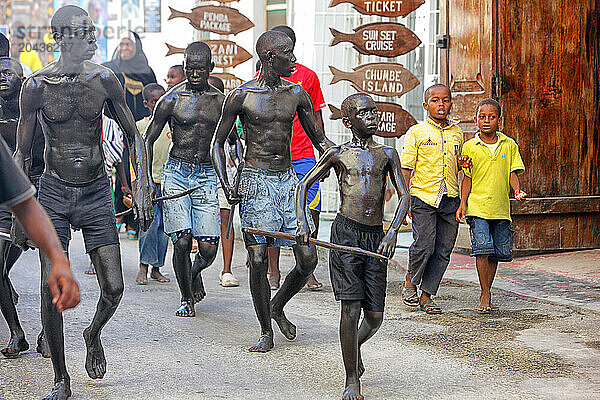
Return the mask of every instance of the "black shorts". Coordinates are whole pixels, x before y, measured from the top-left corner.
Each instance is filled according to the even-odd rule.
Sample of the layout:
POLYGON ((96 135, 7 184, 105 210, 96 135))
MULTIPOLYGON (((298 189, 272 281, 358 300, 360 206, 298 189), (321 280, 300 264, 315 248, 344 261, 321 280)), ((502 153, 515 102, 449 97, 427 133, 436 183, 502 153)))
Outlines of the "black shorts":
MULTIPOLYGON (((333 289, 336 300, 361 300, 363 309, 376 312, 384 312, 387 278, 387 264, 376 258, 333 250, 330 253, 330 276, 333 289)), ((382 225, 376 226, 365 225, 338 214, 331 227, 331 243, 361 248, 369 251, 376 252, 384 235, 382 225)))
POLYGON ((118 234, 116 228, 115 212, 113 206, 108 177, 105 175, 83 185, 75 185, 45 173, 41 177, 39 183, 38 201, 44 207, 54 226, 63 247, 66 251, 71 235, 70 227, 82 230, 85 246, 87 253, 100 247, 119 243, 118 234))

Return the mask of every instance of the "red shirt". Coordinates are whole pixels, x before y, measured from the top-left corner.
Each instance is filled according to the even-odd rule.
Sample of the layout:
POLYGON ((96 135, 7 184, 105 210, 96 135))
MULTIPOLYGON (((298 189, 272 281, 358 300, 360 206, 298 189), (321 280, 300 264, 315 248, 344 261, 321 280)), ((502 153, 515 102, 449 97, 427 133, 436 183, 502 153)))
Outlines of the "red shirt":
MULTIPOLYGON (((296 63, 296 68, 290 77, 283 78, 293 83, 300 84, 307 92, 310 96, 313 104, 314 113, 325 107, 325 101, 320 86, 320 82, 315 72, 300 63, 296 63)), ((315 157, 314 151, 312 143, 302 128, 296 114, 293 123, 293 131, 291 145, 291 157, 292 161, 307 157, 315 157)))

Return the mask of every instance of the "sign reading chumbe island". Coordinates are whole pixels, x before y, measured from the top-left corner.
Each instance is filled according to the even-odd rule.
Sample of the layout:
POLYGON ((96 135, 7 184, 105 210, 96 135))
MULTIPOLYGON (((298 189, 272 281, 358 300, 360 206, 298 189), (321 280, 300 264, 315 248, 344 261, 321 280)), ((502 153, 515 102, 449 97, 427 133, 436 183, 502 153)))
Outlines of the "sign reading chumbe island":
POLYGON ((230 34, 237 34, 253 27, 254 25, 251 21, 237 10, 233 8, 221 6, 201 6, 193 8, 191 13, 182 12, 169 7, 171 14, 168 19, 181 18, 185 18, 189 20, 191 25, 196 29, 225 35, 230 34))
POLYGON ((334 7, 343 3, 348 3, 352 4, 354 9, 360 13, 366 15, 374 15, 393 18, 407 15, 421 6, 426 1, 422 0, 331 0, 329 7, 334 7))
POLYGON ((355 28, 354 33, 348 34, 340 32, 333 28, 329 28, 334 38, 329 46, 334 46, 342 42, 350 42, 359 53, 369 55, 375 55, 383 57, 396 57, 406 53, 414 49, 421 44, 421 40, 410 30, 403 25, 398 23, 371 23, 355 28))
POLYGON ((400 64, 392 63, 370 63, 355 67, 353 72, 346 72, 339 70, 332 66, 329 67, 333 77, 330 84, 334 84, 340 81, 345 80, 350 81, 356 90, 387 97, 401 96, 406 93, 417 87, 420 83, 417 77, 400 64))
MULTIPOLYGON (((205 40, 204 42, 211 48, 212 60, 215 63, 215 67, 224 68, 234 67, 252 58, 252 55, 242 47, 231 41, 225 40, 205 40)), ((168 51, 166 57, 175 54, 182 54, 185 52, 185 48, 181 48, 166 44, 168 51)))

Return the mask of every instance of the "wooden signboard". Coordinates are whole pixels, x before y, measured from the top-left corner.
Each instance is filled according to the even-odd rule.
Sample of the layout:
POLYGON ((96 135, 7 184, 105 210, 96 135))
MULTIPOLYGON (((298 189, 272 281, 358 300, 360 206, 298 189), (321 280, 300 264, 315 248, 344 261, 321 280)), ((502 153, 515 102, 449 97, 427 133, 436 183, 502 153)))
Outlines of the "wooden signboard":
POLYGON ((331 84, 344 80, 350 81, 356 90, 376 95, 384 96, 388 97, 401 96, 406 93, 417 87, 420 83, 417 77, 400 64, 394 63, 370 63, 355 67, 353 72, 346 72, 339 70, 332 66, 328 66, 333 76, 331 84))
MULTIPOLYGON (((407 111, 397 104, 388 102, 376 102, 378 112, 379 120, 377 135, 383 137, 399 137, 405 134, 410 127, 417 124, 417 122, 413 116, 407 111)), ((329 104, 328 106, 332 114, 331 113, 330 120, 342 119, 341 109, 329 104)))
MULTIPOLYGON (((215 67, 224 68, 234 67, 252 58, 252 55, 242 47, 231 41, 225 40, 205 40, 203 42, 210 46, 212 55, 212 60, 215 64, 215 67)), ((167 56, 175 54, 182 54, 185 52, 185 48, 181 48, 165 43, 168 48, 167 56)))
POLYGON ((214 76, 218 77, 223 80, 224 84, 225 91, 223 92, 226 94, 240 85, 245 82, 243 80, 230 73, 213 73, 212 76, 214 76))
POLYGON ((191 25, 196 29, 225 35, 230 34, 237 34, 253 27, 254 25, 250 20, 234 8, 217 6, 200 6, 194 8, 191 13, 180 12, 170 7, 171 13, 168 19, 181 18, 185 18, 189 20, 191 25))
POLYGON ((426 1, 422 0, 332 0, 329 7, 333 7, 343 3, 348 3, 352 4, 354 9, 360 13, 366 15, 374 15, 393 18, 407 15, 421 6, 426 1))
POLYGON ((359 53, 367 55, 375 55, 383 57, 396 57, 406 53, 414 49, 421 44, 421 40, 410 30, 403 25, 398 23, 371 23, 355 28, 354 33, 348 34, 340 32, 333 28, 329 28, 334 38, 329 46, 334 46, 342 42, 350 42, 359 53))

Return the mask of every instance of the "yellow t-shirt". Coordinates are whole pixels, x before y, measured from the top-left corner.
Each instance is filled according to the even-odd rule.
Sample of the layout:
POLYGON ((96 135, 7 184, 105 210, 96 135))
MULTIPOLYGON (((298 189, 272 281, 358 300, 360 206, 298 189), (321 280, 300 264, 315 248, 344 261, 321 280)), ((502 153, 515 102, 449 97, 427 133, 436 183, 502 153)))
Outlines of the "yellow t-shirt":
POLYGON ((43 68, 40 58, 35 50, 31 49, 30 51, 21 51, 19 57, 19 61, 29 66, 34 73, 39 70, 43 68))
POLYGON ((464 144, 462 154, 471 157, 474 167, 464 170, 465 176, 472 178, 472 186, 467 202, 466 216, 475 216, 486 219, 506 219, 511 220, 510 213, 509 193, 510 187, 509 179, 511 172, 522 173, 525 168, 517 145, 514 140, 498 131, 498 144, 493 154, 480 137, 479 132, 474 138, 469 140, 464 144))
MULTIPOLYGON (((166 123, 160 136, 158 137, 153 146, 153 160, 151 170, 152 178, 154 182, 160 184, 161 182, 161 175, 162 169, 167 159, 172 142, 171 137, 171 132, 168 125, 166 123)), ((146 137, 146 130, 150 121, 150 117, 144 117, 143 119, 136 122, 137 129, 145 140, 146 137)), ((130 164, 132 181, 135 180, 135 174, 131 165, 130 164)))
POLYGON ((420 199, 433 207, 438 207, 444 193, 453 198, 459 196, 458 179, 458 157, 461 153, 463 142, 463 133, 455 121, 448 121, 448 125, 443 128, 428 117, 426 122, 419 123, 410 128, 406 134, 401 157, 401 167, 413 170, 413 174, 410 183, 410 194, 420 199))

